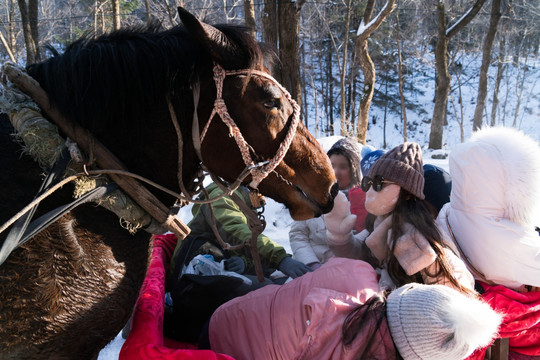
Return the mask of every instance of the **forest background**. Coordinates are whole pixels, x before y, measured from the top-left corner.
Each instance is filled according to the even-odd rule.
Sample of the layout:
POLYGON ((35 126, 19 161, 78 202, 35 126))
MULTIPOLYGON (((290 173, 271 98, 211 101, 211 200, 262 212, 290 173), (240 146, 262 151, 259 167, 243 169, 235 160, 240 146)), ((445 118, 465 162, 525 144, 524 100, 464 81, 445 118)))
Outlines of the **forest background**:
POLYGON ((176 6, 182 6, 206 23, 230 23, 246 25, 258 39, 274 47, 280 60, 271 70, 276 78, 288 89, 301 106, 303 121, 317 138, 335 135, 356 137, 360 143, 385 148, 395 146, 388 139, 416 141, 431 149, 443 149, 467 139, 472 131, 484 126, 504 125, 520 128, 540 141, 540 63, 538 54, 540 38, 540 1, 516 0, 325 0, 319 1, 297 0, 60 0, 0 0, 0 58, 24 65, 42 60, 52 55, 45 45, 50 45, 60 52, 71 42, 81 36, 97 36, 121 27, 158 23, 165 29, 179 24, 176 6))

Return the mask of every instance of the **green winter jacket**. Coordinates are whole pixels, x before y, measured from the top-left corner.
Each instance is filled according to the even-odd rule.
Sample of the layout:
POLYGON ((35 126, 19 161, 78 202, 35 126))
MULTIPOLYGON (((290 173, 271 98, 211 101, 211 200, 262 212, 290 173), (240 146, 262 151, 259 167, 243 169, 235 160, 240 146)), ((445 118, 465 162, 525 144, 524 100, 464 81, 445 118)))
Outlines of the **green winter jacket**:
MULTIPOLYGON (((224 241, 232 245, 236 245, 242 243, 251 238, 251 231, 248 224, 248 219, 237 205, 229 196, 225 196, 216 201, 211 204, 214 214, 218 231, 224 241)), ((286 257, 291 255, 287 254, 284 248, 273 241, 263 234, 260 234, 257 241, 259 254, 262 262, 263 268, 272 268, 277 269, 281 261, 286 257)), ((188 224, 191 230, 190 236, 202 236, 209 239, 215 239, 214 234, 210 225, 211 221, 211 215, 209 209, 209 204, 195 204, 192 209, 193 218, 188 224)), ((229 252, 229 256, 238 256, 242 258, 246 265, 245 273, 254 273, 253 262, 251 256, 250 248, 246 246, 243 248, 229 252)), ((213 183, 206 188, 211 199, 224 193, 216 184, 213 183)), ((245 203, 250 204, 249 194, 245 188, 240 187, 235 192, 245 203)), ((174 269, 174 262, 182 242, 179 241, 172 258, 170 270, 174 269)), ((214 244, 218 244, 217 239, 214 244)))

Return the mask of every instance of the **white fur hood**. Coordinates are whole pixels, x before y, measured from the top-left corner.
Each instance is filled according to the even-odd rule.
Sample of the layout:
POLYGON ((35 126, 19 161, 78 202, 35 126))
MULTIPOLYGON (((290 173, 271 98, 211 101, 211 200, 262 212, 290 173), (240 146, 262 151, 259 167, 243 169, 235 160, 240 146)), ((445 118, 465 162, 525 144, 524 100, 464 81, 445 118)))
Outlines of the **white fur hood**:
POLYGON ((488 214, 499 217, 527 226, 540 226, 540 146, 535 140, 512 128, 496 127, 483 129, 473 134, 469 141, 457 147, 450 155, 450 170, 453 182, 452 186, 451 203, 466 212, 488 214))
POLYGON ((511 288, 519 288, 523 285, 540 286, 540 237, 533 227, 540 225, 540 146, 533 140, 516 130, 508 128, 486 128, 475 133, 469 141, 456 147, 450 155, 450 173, 452 177, 451 201, 442 208, 438 220, 442 228, 449 229, 446 225, 447 220, 461 249, 471 264, 486 279, 511 288))

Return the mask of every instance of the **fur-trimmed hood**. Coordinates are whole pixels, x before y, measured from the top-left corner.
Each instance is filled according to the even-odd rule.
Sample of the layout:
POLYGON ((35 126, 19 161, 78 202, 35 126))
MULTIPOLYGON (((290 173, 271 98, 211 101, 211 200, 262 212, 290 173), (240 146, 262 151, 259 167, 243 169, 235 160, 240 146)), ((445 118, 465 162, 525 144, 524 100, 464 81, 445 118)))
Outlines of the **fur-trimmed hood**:
POLYGON ((528 136, 512 128, 495 127, 483 129, 474 133, 470 140, 453 151, 450 156, 450 171, 453 179, 451 199, 452 205, 462 207, 465 212, 488 214, 507 219, 525 226, 540 225, 540 145, 528 136))
POLYGON ((486 128, 475 133, 469 141, 456 147, 451 153, 449 162, 452 181, 451 201, 442 208, 437 219, 442 228, 455 236, 455 240, 473 268, 476 278, 518 290, 524 285, 540 286, 540 238, 534 228, 540 224, 540 146, 532 139, 520 132, 511 128, 486 128))

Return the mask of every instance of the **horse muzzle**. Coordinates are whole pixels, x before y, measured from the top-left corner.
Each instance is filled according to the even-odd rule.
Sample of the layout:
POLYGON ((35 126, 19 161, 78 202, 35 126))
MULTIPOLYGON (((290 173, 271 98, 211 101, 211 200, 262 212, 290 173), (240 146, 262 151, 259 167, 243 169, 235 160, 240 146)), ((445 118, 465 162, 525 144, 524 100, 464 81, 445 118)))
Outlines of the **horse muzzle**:
POLYGON ((330 192, 330 199, 328 203, 323 207, 321 207, 322 214, 325 214, 330 212, 333 208, 334 204, 334 200, 338 194, 339 192, 339 187, 337 182, 331 187, 330 192))

